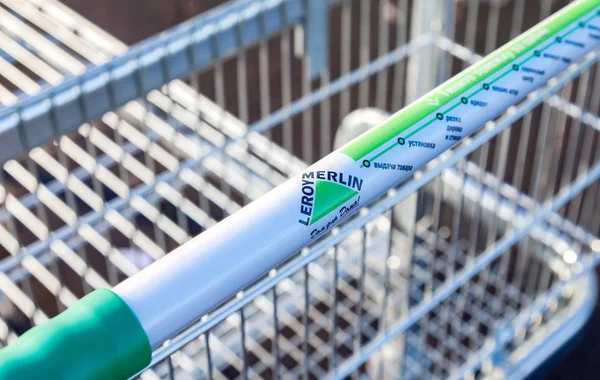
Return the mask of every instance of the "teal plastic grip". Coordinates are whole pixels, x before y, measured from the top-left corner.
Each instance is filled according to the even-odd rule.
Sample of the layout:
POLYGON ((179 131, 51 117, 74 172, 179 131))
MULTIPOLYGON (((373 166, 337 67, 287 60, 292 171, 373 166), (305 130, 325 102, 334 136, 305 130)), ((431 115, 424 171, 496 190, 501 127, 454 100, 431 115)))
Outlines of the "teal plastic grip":
POLYGON ((0 351, 0 379, 67 379, 71 380, 90 379, 127 379, 146 367, 151 361, 151 347, 147 336, 137 318, 126 303, 110 290, 99 289, 84 297, 65 311, 47 322, 31 329, 15 342, 0 351))

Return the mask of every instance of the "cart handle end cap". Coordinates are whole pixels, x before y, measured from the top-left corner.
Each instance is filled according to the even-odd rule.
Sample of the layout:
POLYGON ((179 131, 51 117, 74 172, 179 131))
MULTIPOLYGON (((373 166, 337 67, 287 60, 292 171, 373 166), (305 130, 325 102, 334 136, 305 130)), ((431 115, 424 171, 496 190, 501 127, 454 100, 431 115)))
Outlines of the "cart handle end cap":
POLYGON ((108 289, 98 289, 81 299, 65 311, 47 322, 31 329, 15 342, 0 351, 0 379, 111 379, 126 379, 136 374, 150 363, 152 350, 147 336, 136 316, 122 299, 108 289))

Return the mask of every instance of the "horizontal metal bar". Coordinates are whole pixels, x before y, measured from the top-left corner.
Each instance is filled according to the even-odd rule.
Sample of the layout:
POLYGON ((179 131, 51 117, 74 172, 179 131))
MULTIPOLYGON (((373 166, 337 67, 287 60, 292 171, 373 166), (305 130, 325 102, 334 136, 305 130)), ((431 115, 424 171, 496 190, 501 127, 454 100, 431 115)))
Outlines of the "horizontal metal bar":
POLYGON ((70 132, 84 123, 100 117, 105 113, 136 99, 174 79, 181 78, 191 72, 204 69, 244 47, 249 46, 266 37, 273 35, 285 27, 302 22, 306 14, 305 2, 301 0, 241 0, 228 3, 204 13, 193 19, 136 45, 123 55, 97 67, 87 69, 83 74, 68 78, 56 86, 44 89, 36 95, 23 99, 14 106, 0 110, 0 165, 10 159, 18 157, 33 147, 44 144, 61 135, 70 132))

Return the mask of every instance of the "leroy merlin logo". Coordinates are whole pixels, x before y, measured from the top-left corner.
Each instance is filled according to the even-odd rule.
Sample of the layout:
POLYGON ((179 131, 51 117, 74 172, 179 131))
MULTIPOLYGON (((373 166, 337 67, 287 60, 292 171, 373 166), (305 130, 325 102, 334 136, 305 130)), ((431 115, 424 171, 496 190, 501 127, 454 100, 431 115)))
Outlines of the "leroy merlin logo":
POLYGON ((299 223, 308 226, 315 223, 359 193, 363 184, 363 180, 357 177, 339 172, 329 171, 314 171, 302 174, 301 199, 299 223))

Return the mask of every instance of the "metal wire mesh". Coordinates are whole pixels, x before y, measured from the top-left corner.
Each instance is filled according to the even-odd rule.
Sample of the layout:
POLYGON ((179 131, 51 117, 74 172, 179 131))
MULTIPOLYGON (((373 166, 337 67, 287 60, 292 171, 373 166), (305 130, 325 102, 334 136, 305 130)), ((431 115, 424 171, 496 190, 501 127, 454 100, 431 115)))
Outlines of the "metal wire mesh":
MULTIPOLYGON (((596 52, 568 71, 377 201, 317 243, 313 244, 199 321, 155 351, 152 367, 139 376, 143 378, 314 378, 351 376, 358 378, 422 378, 520 376, 520 363, 590 304, 594 297, 592 271, 600 250, 598 217, 600 182, 600 53, 596 52)), ((290 27, 215 62, 210 68, 172 82, 89 123, 4 165, 0 180, 0 289, 2 293, 0 338, 5 345, 32 326, 52 317, 95 288, 113 286, 234 212, 332 150, 339 123, 352 110, 369 107, 395 111, 420 94, 565 5, 559 1, 441 1, 446 12, 424 24, 415 17, 420 3, 404 0, 346 0, 329 6, 329 67, 311 80, 300 27, 290 27), (501 20, 510 20, 510 28, 501 27, 501 20)), ((0 103, 11 107, 22 93, 30 95, 127 50, 125 46, 55 1, 1 0, 0 103)))

